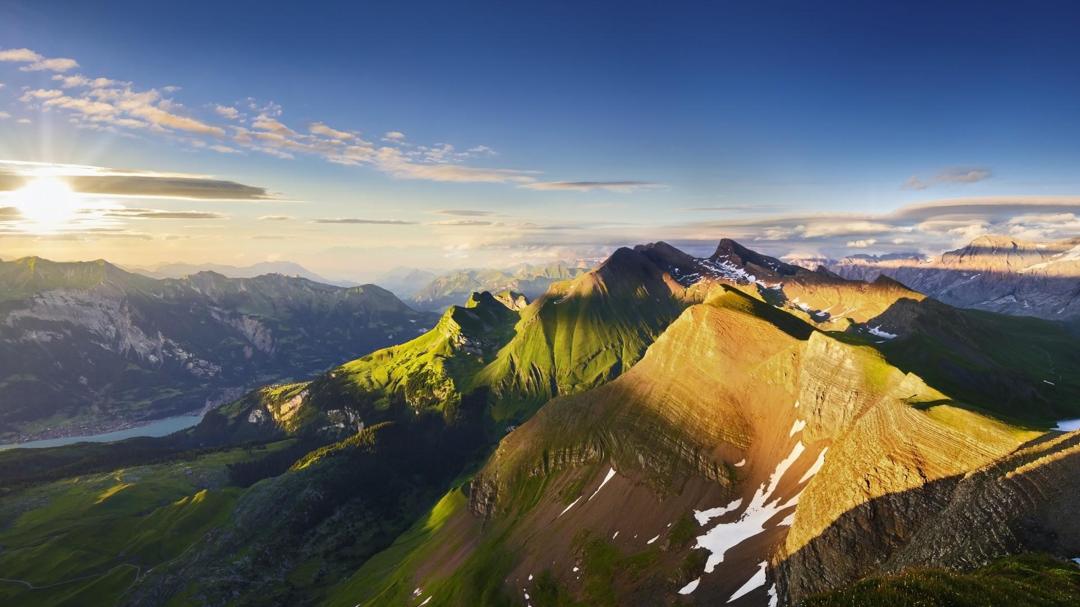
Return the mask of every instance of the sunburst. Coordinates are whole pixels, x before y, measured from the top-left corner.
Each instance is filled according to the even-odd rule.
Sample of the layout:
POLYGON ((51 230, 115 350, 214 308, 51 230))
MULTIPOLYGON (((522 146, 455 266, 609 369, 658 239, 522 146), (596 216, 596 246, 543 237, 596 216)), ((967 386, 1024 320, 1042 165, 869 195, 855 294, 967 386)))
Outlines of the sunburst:
POLYGON ((33 232, 53 232, 60 231, 72 225, 82 206, 80 198, 64 180, 53 176, 38 176, 30 179, 25 185, 11 193, 8 198, 10 204, 16 208, 24 221, 23 229, 33 232))

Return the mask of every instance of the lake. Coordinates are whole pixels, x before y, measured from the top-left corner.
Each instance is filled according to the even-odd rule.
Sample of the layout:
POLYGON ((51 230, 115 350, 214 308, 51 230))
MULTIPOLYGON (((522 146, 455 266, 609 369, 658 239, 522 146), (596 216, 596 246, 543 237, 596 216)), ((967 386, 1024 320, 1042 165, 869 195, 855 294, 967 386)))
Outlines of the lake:
POLYGON ((0 445, 0 450, 19 448, 43 448, 63 446, 83 442, 110 442, 137 437, 159 437, 192 427, 198 423, 202 418, 201 414, 178 416, 157 420, 145 425, 94 435, 63 437, 18 443, 0 445))

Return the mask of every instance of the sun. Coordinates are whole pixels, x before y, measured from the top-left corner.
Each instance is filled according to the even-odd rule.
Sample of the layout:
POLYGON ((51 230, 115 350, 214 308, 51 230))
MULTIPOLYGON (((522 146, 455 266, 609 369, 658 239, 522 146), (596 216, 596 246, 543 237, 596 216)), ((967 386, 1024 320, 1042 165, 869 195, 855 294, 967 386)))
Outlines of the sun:
POLYGON ((64 180, 55 177, 45 176, 34 178, 21 188, 11 193, 11 202, 28 224, 27 228, 34 231, 53 231, 66 226, 73 220, 81 206, 78 196, 64 180))

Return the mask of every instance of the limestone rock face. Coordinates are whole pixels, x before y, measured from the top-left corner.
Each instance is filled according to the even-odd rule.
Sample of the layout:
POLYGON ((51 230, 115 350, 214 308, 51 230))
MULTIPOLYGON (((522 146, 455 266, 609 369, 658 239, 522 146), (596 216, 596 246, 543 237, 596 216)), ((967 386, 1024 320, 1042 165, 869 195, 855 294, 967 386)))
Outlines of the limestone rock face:
POLYGON ((1004 236, 987 235, 976 239, 966 246, 935 258, 903 257, 899 258, 851 257, 836 261, 826 261, 824 265, 831 271, 846 278, 869 281, 881 275, 886 275, 915 290, 954 306, 980 309, 999 313, 1065 320, 1080 317, 1080 239, 1041 243, 1029 242, 1004 236))
MULTIPOLYGON (((853 507, 779 562, 776 572, 780 592, 792 605, 809 594, 842 586, 866 575, 898 572, 908 567, 941 567, 967 571, 1005 555, 1036 551, 1067 557, 1080 553, 1080 524, 1076 521, 1073 499, 1080 484, 1080 433, 1042 435, 1005 456, 972 471, 912 485, 909 489, 886 494, 853 507)), ((788 537, 787 548, 794 547, 796 527, 788 537)), ((806 506, 805 501, 800 507, 800 517, 806 506)))
POLYGON ((34 438, 46 434, 89 434, 141 421, 187 413, 272 380, 309 376, 335 363, 391 345, 430 326, 435 318, 412 310, 389 292, 373 285, 347 288, 317 283, 301 278, 270 274, 251 278, 231 278, 209 271, 174 279, 155 279, 127 272, 105 261, 61 263, 33 257, 0 263, 0 380, 7 405, 0 413, 0 442, 34 438))

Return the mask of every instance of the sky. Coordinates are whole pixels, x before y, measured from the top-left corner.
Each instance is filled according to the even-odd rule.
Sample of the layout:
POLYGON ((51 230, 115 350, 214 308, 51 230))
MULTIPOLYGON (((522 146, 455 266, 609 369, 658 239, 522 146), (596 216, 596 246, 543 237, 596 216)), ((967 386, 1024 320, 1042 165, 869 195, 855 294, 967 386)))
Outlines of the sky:
POLYGON ((1069 2, 892 3, 720 2, 367 3, 327 4, 258 2, 112 3, 2 1, 0 13, 0 258, 106 259, 132 267, 174 262, 244 265, 286 259, 333 278, 369 280, 399 266, 438 270, 601 258, 618 246, 662 240, 705 255, 725 236, 772 255, 828 255, 917 251, 932 255, 989 232, 1042 241, 1080 235, 1080 8, 1069 2))

